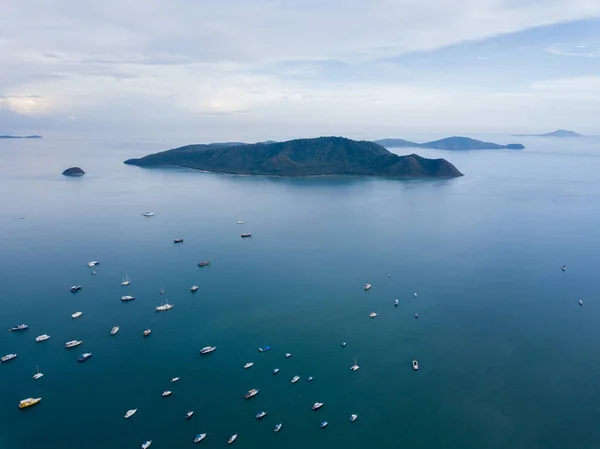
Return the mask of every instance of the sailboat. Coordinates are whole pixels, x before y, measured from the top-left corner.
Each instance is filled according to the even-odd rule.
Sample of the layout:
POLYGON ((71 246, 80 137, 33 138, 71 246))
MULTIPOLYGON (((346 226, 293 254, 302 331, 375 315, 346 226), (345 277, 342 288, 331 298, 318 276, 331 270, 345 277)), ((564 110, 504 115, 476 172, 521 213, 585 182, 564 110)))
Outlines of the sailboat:
POLYGON ((44 374, 40 372, 38 367, 36 364, 36 374, 33 375, 33 379, 37 380, 38 379, 42 377, 43 377, 44 374))
POLYGON ((131 281, 127 274, 126 274, 121 284, 123 286, 129 286, 131 283, 131 281))
POLYGON ((353 365, 349 368, 353 371, 355 371, 359 369, 359 365, 358 367, 356 357, 355 360, 354 365, 353 365))
POLYGON ((164 289, 162 286, 160 289, 160 294, 164 294, 164 289))

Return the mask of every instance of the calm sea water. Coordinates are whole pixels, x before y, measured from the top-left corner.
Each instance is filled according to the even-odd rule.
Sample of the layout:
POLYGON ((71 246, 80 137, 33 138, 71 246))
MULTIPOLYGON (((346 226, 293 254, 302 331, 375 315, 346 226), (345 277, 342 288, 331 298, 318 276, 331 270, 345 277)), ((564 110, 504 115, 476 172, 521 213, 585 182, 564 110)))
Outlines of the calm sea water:
POLYGON ((179 141, 13 140, 0 142, 0 280, 0 353, 18 352, 18 359, 0 366, 0 448, 135 448, 151 438, 155 449, 192 447, 195 434, 208 432, 202 447, 222 447, 231 434, 238 433, 237 448, 525 448, 600 448, 600 311, 597 258, 600 253, 600 140, 550 140, 530 138, 524 151, 455 152, 419 151, 424 156, 447 157, 467 176, 453 180, 401 182, 392 180, 340 178, 286 179, 213 175, 178 169, 143 169, 123 165, 122 160, 184 143, 179 141), (62 177, 61 171, 72 164, 81 166, 89 173, 79 180, 62 177), (42 396, 42 403, 23 412, 17 408, 19 399, 42 396), (176 306, 168 313, 156 313, 154 308, 167 298, 176 306), (258 397, 245 402, 242 394, 253 387, 262 389, 258 397), (199 348, 210 344, 219 347, 211 356, 200 357, 199 348), (5 332, 20 321, 31 326, 26 332, 5 332), (81 347, 66 351, 64 341, 82 338, 81 347), (90 351, 94 357, 84 364, 76 363, 78 354, 90 351), (133 279, 129 288, 119 286, 125 272, 133 279), (35 336, 50 333, 51 340, 37 345, 35 336), (85 263, 99 259, 95 277, 85 263), (129 421, 122 417, 129 408, 140 409, 129 421), (200 270, 195 263, 210 258, 211 266, 200 270), (120 303, 123 294, 136 295, 132 303, 120 303), (253 415, 262 410, 270 413, 259 423, 253 415), (316 400, 326 403, 317 413, 310 409, 316 400), (182 418, 189 408, 197 412, 189 422, 182 418), (68 291, 73 283, 84 287, 77 295, 68 291), (257 346, 273 345, 271 352, 258 353, 257 346), (348 370, 356 358, 361 368, 355 373, 348 370), (122 327, 116 337, 108 334, 113 325, 122 327), (173 397, 161 398, 164 389, 174 389, 173 397), (36 364, 45 375, 34 382, 36 364), (243 230, 254 233, 252 239, 240 239, 243 230), (419 360, 420 371, 411 370, 412 359, 419 360), (347 422, 351 412, 360 415, 355 423, 347 422), (143 328, 154 330, 149 338, 142 338, 143 328), (188 291, 193 283, 201 287, 195 295, 188 291), (153 219, 140 216, 143 211, 154 211, 153 219), (281 433, 272 432, 277 422, 283 422, 281 433), (327 430, 318 429, 322 420, 330 421, 327 430), (79 320, 70 319, 76 310, 84 313, 79 320), (172 376, 182 376, 178 384, 168 383, 172 376), (248 360, 256 363, 250 370, 242 369, 248 360), (295 374, 303 377, 297 384, 289 383, 295 374), (366 282, 374 285, 368 293, 361 289, 366 282))

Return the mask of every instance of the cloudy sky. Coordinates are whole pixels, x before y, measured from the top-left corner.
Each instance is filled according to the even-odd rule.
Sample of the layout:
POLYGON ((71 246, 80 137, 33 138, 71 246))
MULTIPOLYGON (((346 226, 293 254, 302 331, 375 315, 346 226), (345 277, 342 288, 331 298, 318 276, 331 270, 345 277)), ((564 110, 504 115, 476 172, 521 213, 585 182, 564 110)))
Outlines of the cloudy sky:
POLYGON ((364 138, 409 136, 414 133, 541 132, 562 128, 600 135, 600 0, 126 0, 0 0, 0 133, 32 132, 73 135, 92 133, 139 136, 193 136, 198 140, 253 140, 321 135, 344 135, 364 138))

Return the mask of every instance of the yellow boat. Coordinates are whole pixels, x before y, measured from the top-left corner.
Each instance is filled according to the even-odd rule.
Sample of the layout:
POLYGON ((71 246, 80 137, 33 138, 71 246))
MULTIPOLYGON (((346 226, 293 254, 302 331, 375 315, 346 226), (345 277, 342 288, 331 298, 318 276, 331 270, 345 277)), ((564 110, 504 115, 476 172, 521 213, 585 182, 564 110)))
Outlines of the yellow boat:
POLYGON ((26 398, 28 399, 21 400, 19 404, 19 408, 21 409, 29 407, 34 405, 40 402, 42 398, 26 398))

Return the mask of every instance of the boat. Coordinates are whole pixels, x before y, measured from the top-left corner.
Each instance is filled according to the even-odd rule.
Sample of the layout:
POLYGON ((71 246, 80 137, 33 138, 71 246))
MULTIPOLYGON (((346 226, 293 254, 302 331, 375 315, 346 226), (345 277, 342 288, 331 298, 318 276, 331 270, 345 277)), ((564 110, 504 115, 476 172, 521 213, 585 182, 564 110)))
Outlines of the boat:
POLYGON ((418 313, 417 314, 416 313, 414 317, 416 318, 414 319, 418 319, 419 315, 418 313))
POLYGON ((258 389, 252 389, 245 393, 244 396, 245 399, 249 399, 255 396, 259 393, 260 390, 258 389))
POLYGON ((84 312, 76 312, 71 315, 73 319, 79 318, 83 313, 84 312))
POLYGON ((96 275, 97 274, 95 270, 94 269, 91 273, 92 275, 96 275))
POLYGON ((9 330, 11 331, 19 331, 28 329, 28 325, 24 324, 19 324, 15 326, 14 326, 9 330))
POLYGON ((236 434, 232 435, 228 440, 227 443, 230 444, 231 444, 237 439, 238 435, 236 434))
POLYGON ((244 366, 245 369, 247 369, 253 366, 255 364, 252 362, 247 362, 244 366))
POLYGON ((91 358, 92 354, 93 353, 84 353, 78 357, 78 362, 83 362, 91 358))
POLYGON ((354 422, 358 417, 358 415, 356 414, 351 414, 349 418, 350 423, 351 422, 354 422))
POLYGON ((110 334, 113 335, 114 335, 119 331, 120 327, 119 326, 115 326, 111 329, 110 334))
POLYGON ((262 411, 258 413, 257 412, 256 418, 257 420, 261 420, 263 418, 267 415, 267 412, 263 411, 262 411))
POLYGON ((419 368, 418 362, 417 360, 413 360, 412 362, 413 370, 418 370, 419 368))
POLYGON ((252 237, 252 233, 242 233, 241 236, 243 238, 247 238, 252 237))
POLYGON ((153 217, 155 214, 152 212, 145 212, 141 214, 142 216, 147 217, 153 217))
POLYGON ((414 296, 416 298, 418 296, 416 292, 415 291, 414 296))
POLYGON ((50 339, 50 336, 46 334, 43 334, 35 338, 35 341, 38 342, 46 341, 46 340, 50 339))
POLYGON ((145 337, 151 334, 152 330, 151 332, 151 329, 147 329, 143 331, 143 336, 145 337))
POLYGON ((180 380, 180 377, 174 377, 169 381, 172 383, 174 383, 180 380))
POLYGON ((342 342, 341 345, 342 347, 346 347, 347 343, 346 342, 342 342))
POLYGON ((44 374, 40 372, 38 367, 36 364, 36 374, 33 375, 33 379, 36 380, 42 377, 43 377, 44 374))
POLYGON ((372 311, 369 315, 370 318, 373 318, 377 316, 377 313, 373 312, 372 311))
POLYGON ((296 383, 300 378, 300 377, 296 375, 296 376, 293 377, 291 381, 291 383, 296 383))
POLYGON ((238 226, 240 224, 244 224, 244 223, 243 219, 241 219, 237 221, 238 226))
POLYGON ((91 261, 87 263, 87 266, 90 267, 94 267, 100 263, 99 261, 91 261))
POLYGON ((566 266, 564 265, 562 265, 561 268, 563 272, 566 271, 566 266))
POLYGON ((310 382, 314 379, 313 376, 309 376, 307 379, 308 382, 310 382))
POLYGON ((200 268, 201 267, 209 266, 211 262, 207 260, 203 260, 201 261, 197 264, 200 268))
POLYGON ((355 357, 354 365, 353 365, 349 368, 353 371, 355 371, 359 369, 359 365, 358 367, 356 359, 355 357))
POLYGON ((141 445, 141 447, 142 449, 146 449, 152 444, 152 440, 149 440, 147 441, 141 445))
POLYGON ((70 341, 65 343, 65 348, 70 348, 78 346, 82 344, 82 341, 74 340, 70 341))
POLYGON ((399 303, 399 301, 397 298, 395 301, 395 306, 397 307, 399 303))
POLYGON ((190 290, 193 294, 195 292, 200 288, 197 285, 193 285, 190 289, 190 290))
POLYGON ((188 411, 184 417, 185 420, 189 420, 193 416, 195 412, 193 410, 189 410, 191 411, 188 411))
POLYGON ((184 239, 182 238, 176 238, 175 240, 174 238, 174 243, 183 243, 184 241, 184 239))
POLYGON ((365 291, 369 290, 372 286, 373 285, 366 283, 368 284, 365 284, 363 288, 364 288, 365 291))
POLYGON ((200 350, 200 354, 208 354, 216 350, 217 347, 215 346, 209 346, 205 347, 200 350))
POLYGON ((161 397, 166 397, 172 395, 174 391, 166 390, 161 394, 163 396, 161 397))
POLYGON ((135 297, 134 296, 126 295, 121 297, 121 301, 125 302, 126 301, 130 301, 135 299, 135 297))
POLYGON ((274 428, 274 432, 279 432, 280 428, 281 430, 282 424, 283 423, 278 423, 274 428))
POLYGON ((22 409, 32 406, 40 402, 42 398, 27 398, 25 399, 20 401, 19 404, 19 408, 22 409))
POLYGON ((202 441, 207 435, 206 433, 202 433, 197 435, 194 440, 194 443, 198 443, 202 441))
POLYGON ((169 304, 167 299, 166 303, 156 307, 156 311, 165 311, 169 310, 174 306, 173 304, 169 304))
POLYGON ((583 301, 581 300, 579 300, 579 305, 583 305, 583 301))
POLYGON ((129 419, 132 416, 137 412, 137 409, 129 409, 124 416, 125 419, 129 419))
POLYGON ((4 356, 0 357, 0 363, 4 363, 9 361, 12 360, 18 356, 18 355, 14 353, 12 354, 8 354, 4 356))
POLYGON ((272 372, 274 375, 278 373, 280 370, 279 368, 274 368, 272 372))
POLYGON ((80 286, 76 285, 73 285, 75 286, 71 286, 70 289, 71 292, 74 293, 80 290, 81 290, 82 287, 79 285, 80 286))
POLYGON ((285 358, 289 358, 293 355, 290 353, 286 353, 285 356, 285 358))
POLYGON ((315 411, 321 408, 324 404, 320 402, 317 402, 313 404, 312 409, 313 410, 315 411))
POLYGON ((259 347, 258 350, 259 352, 263 352, 268 351, 271 349, 271 346, 262 346, 264 347, 259 347))
POLYGON ((160 294, 164 294, 164 289, 162 286, 159 291, 160 294))
POLYGON ((131 283, 131 281, 128 275, 129 274, 126 274, 122 281, 121 286, 129 286, 131 283))
POLYGON ((327 421, 322 421, 320 425, 320 428, 324 429, 323 428, 327 427, 328 423, 327 421))

